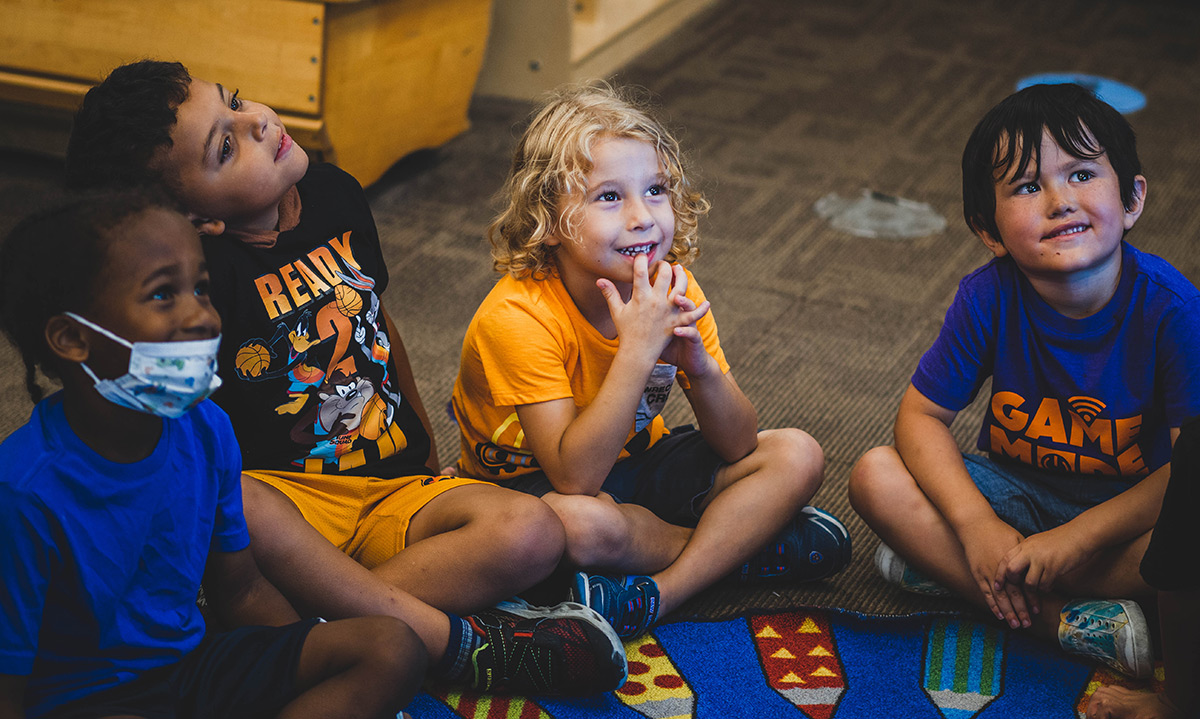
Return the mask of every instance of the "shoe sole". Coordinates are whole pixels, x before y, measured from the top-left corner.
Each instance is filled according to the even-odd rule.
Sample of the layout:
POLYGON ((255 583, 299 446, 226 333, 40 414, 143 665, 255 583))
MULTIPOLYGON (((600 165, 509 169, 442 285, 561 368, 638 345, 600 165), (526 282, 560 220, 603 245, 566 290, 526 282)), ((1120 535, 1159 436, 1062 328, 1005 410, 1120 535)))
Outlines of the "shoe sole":
POLYGON ((565 602, 549 607, 535 607, 517 597, 497 604, 495 608, 525 619, 576 619, 587 623, 600 631, 608 643, 615 664, 618 657, 622 672, 620 681, 615 689, 625 684, 628 677, 628 665, 623 643, 614 630, 599 613, 587 606, 574 602, 565 602))
POLYGON ((1148 626, 1140 606, 1135 602, 1123 600, 1116 600, 1128 618, 1128 624, 1125 631, 1132 631, 1132 656, 1134 663, 1132 676, 1141 679, 1148 678, 1153 673, 1153 662, 1149 640, 1150 636, 1148 626))

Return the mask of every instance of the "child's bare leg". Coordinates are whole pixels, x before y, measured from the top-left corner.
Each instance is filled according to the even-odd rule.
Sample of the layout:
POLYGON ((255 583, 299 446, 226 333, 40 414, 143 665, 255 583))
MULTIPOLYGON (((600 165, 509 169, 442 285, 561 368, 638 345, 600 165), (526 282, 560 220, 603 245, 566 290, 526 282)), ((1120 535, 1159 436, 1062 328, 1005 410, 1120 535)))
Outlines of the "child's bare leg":
MULTIPOLYGON (((878 447, 865 454, 852 469, 849 481, 849 498, 854 509, 880 538, 914 567, 953 591, 957 595, 987 609, 987 603, 967 560, 961 541, 944 517, 921 490, 893 447, 878 447)), ((1062 605, 1061 600, 1053 600, 1038 614, 1027 613, 1020 616, 1030 621, 1035 632, 1047 636, 1057 632, 1057 613, 1062 605)))
MULTIPOLYGON (((964 598, 986 609, 987 603, 967 561, 961 541, 942 515, 918 486, 893 447, 878 447, 866 453, 852 469, 849 482, 849 496, 853 507, 881 539, 913 566, 964 598)), ((1144 597, 1148 588, 1140 579, 1136 567, 1147 541, 1144 537, 1106 552, 1063 578, 1059 585, 1073 597, 1144 597)), ((1039 612, 1021 614, 1023 619, 1027 617, 1034 633, 1047 638, 1057 639, 1060 611, 1068 600, 1062 596, 1041 594, 1039 612)))
POLYGON ((419 637, 404 623, 385 617, 366 617, 318 625, 311 630, 301 651, 295 684, 302 692, 277 715, 282 719, 315 717, 381 719, 393 717, 415 696, 426 673, 428 660, 419 637))
POLYGON ((552 510, 538 498, 488 484, 459 486, 437 496, 416 513, 408 527, 405 549, 371 571, 391 585, 403 588, 422 601, 445 611, 466 614, 492 605, 532 586, 549 575, 557 565, 563 553, 564 535, 562 524, 552 510))
POLYGON ((244 509, 251 535, 252 551, 263 574, 303 614, 315 614, 328 619, 381 615, 401 619, 419 635, 429 657, 435 661, 445 653, 450 631, 448 616, 404 591, 387 583, 338 549, 308 523, 293 503, 279 491, 259 481, 243 476, 244 509))
POLYGON ((669 524, 642 506, 618 503, 605 492, 597 496, 563 495, 552 492, 541 498, 561 519, 566 531, 565 561, 573 566, 619 573, 646 574, 661 570, 677 559, 692 533, 691 529, 669 524))
POLYGON ((811 436, 795 428, 759 432, 757 448, 750 455, 718 471, 716 481, 703 506, 700 520, 677 560, 653 576, 660 593, 660 616, 671 611, 696 593, 729 574, 765 545, 807 503, 820 487, 823 477, 824 459, 820 447, 811 436))

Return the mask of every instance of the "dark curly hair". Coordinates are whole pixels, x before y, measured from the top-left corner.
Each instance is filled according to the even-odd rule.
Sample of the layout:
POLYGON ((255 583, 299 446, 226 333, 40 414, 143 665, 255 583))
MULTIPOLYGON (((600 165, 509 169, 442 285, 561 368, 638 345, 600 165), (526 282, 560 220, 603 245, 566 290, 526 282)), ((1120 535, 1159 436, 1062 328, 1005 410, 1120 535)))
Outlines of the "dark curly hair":
POLYGON ((86 314, 97 291, 106 279, 107 249, 114 236, 113 231, 129 219, 152 207, 178 209, 166 196, 149 190, 121 190, 75 196, 23 219, 0 244, 0 327, 20 354, 25 366, 25 386, 34 403, 45 395, 35 379, 38 366, 47 377, 57 378, 57 357, 52 354, 43 335, 50 318, 67 311, 86 314))
POLYGON ((191 76, 182 63, 144 60, 117 67, 105 80, 88 91, 75 117, 68 145, 65 172, 67 187, 74 189, 149 185, 158 184, 171 189, 174 179, 153 166, 153 157, 160 148, 169 148, 172 143, 170 133, 176 122, 176 109, 188 98, 191 76))
POLYGON ((1128 210, 1133 200, 1134 178, 1141 173, 1134 130, 1122 115, 1087 89, 1075 84, 1042 84, 1028 87, 1009 96, 994 107, 981 119, 967 142, 962 159, 963 213, 968 226, 977 234, 985 232, 1002 242, 995 220, 995 185, 1000 179, 1023 176, 1032 160, 1040 173, 1040 147, 1044 132, 1048 132, 1063 150, 1078 159, 1093 159, 1106 154, 1118 177, 1121 201, 1128 210))

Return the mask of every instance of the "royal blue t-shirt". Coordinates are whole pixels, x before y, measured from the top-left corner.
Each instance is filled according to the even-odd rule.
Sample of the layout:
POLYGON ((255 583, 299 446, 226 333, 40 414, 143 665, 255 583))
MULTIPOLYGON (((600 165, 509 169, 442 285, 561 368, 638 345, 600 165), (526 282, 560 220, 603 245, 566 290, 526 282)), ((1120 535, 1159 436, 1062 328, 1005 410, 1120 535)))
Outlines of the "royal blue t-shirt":
POLYGON ((978 441, 979 449, 1049 470, 1118 475, 1134 479, 1145 476, 1170 460, 1169 430, 1200 413, 1200 291, 1168 262, 1122 243, 1122 273, 1114 296, 1099 312, 1082 320, 1060 315, 1041 298, 1009 257, 995 259, 963 278, 937 340, 921 359, 912 381, 917 390, 942 407, 958 412, 973 401, 988 376, 992 377, 991 394, 978 441))
POLYGON ((60 392, 37 404, 29 422, 0 443, 0 524, 6 536, 0 562, 0 673, 29 676, 25 699, 29 717, 41 716, 52 708, 129 681, 145 670, 175 663, 201 642, 205 624, 195 604, 209 550, 233 552, 249 545, 240 492, 240 454, 227 416, 213 402, 205 402, 181 418, 164 420, 163 436, 149 458, 128 465, 111 462, 87 447, 66 424, 60 392))

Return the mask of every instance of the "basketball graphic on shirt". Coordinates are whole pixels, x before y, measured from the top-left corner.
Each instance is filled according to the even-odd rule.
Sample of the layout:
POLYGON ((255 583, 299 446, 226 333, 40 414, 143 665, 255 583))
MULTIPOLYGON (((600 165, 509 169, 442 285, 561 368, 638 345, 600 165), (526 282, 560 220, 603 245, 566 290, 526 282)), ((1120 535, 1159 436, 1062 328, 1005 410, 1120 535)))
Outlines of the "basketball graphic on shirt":
POLYGON ((353 317, 361 310, 363 302, 361 296, 351 287, 345 284, 339 284, 334 289, 336 307, 341 314, 347 317, 353 317))
POLYGON ((257 343, 248 343, 237 350, 235 358, 235 367, 243 376, 258 377, 266 370, 270 363, 270 354, 266 347, 257 343))
POLYGON ((387 430, 388 416, 388 408, 386 403, 380 395, 375 394, 366 404, 362 412, 362 419, 359 426, 359 434, 369 440, 378 439, 387 430))

